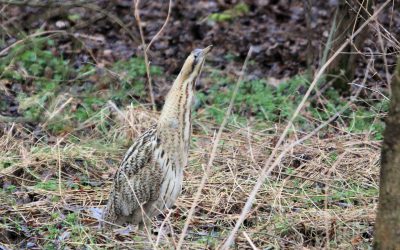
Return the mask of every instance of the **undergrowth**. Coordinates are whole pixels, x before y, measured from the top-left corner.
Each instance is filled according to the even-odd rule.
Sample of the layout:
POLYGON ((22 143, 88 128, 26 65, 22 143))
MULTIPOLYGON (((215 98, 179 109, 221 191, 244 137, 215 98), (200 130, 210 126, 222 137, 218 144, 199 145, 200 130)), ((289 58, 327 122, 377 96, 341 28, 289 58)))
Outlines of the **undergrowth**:
MULTIPOLYGON (((261 79, 246 81, 241 83, 237 97, 234 103, 234 109, 231 120, 240 124, 245 124, 249 119, 261 123, 261 127, 272 126, 277 123, 282 123, 290 119, 309 86, 308 78, 301 76, 297 76, 289 80, 282 82, 276 87, 269 84, 267 80, 261 79)), ((368 132, 376 139, 381 140, 384 127, 383 116, 388 110, 388 99, 368 101, 370 100, 357 99, 351 107, 347 109, 340 115, 342 124, 340 125, 347 127, 347 131, 351 133, 359 133, 368 132)), ((296 125, 305 131, 310 131, 320 124, 317 123, 327 120, 334 115, 346 105, 350 98, 344 98, 340 96, 338 91, 332 88, 328 88, 324 93, 320 93, 312 92, 311 101, 306 106, 300 116, 296 121, 296 125)), ((224 76, 221 72, 213 72, 209 75, 213 83, 209 90, 196 94, 198 98, 205 110, 200 113, 208 119, 212 119, 221 123, 233 92, 234 82, 233 78, 224 76)))
MULTIPOLYGON (((0 161, 1 187, 0 241, 9 245, 18 243, 20 248, 41 247, 47 249, 80 248, 87 246, 98 248, 114 247, 127 240, 136 247, 149 246, 142 242, 144 238, 134 232, 122 233, 115 235, 101 233, 90 209, 104 205, 112 174, 128 145, 156 119, 156 115, 139 108, 139 104, 147 101, 146 72, 143 60, 139 58, 116 62, 112 65, 100 68, 89 62, 72 63, 66 55, 58 54, 55 40, 40 38, 28 43, 15 46, 7 57, 0 59, 1 80, 9 87, 8 99, 0 100, 0 113, 10 116, 21 116, 29 120, 28 126, 4 127, 5 132, 2 136, 0 161), (109 107, 109 101, 114 102, 133 125, 127 123, 119 112, 109 107), (10 104, 16 104, 16 110, 10 111, 10 104)), ((264 186, 257 200, 257 208, 246 220, 243 226, 259 246, 269 249, 290 245, 295 249, 303 241, 307 246, 322 247, 326 237, 324 212, 331 216, 331 247, 349 247, 355 237, 366 234, 371 226, 371 219, 366 215, 359 215, 364 211, 372 211, 377 197, 376 174, 377 151, 373 141, 382 139, 383 116, 387 109, 387 101, 359 99, 334 122, 337 130, 331 131, 335 140, 317 138, 286 157, 280 167, 281 171, 273 173, 264 186), (358 132, 372 141, 357 137, 358 132)), ((228 129, 223 135, 221 148, 204 192, 204 198, 196 211, 194 226, 190 230, 187 240, 188 246, 200 249, 216 247, 229 231, 259 174, 259 170, 280 132, 264 132, 265 128, 279 127, 289 119, 309 86, 307 79, 300 75, 272 87, 265 79, 247 80, 241 83, 228 129), (241 130, 250 124, 255 133, 241 130)), ((178 233, 182 228, 186 213, 201 177, 213 131, 211 124, 221 122, 233 91, 235 77, 206 69, 203 77, 208 77, 212 85, 196 93, 195 125, 200 125, 193 137, 190 168, 186 169, 184 192, 171 219, 174 228, 178 233)), ((333 115, 349 101, 332 88, 328 88, 322 93, 314 91, 310 100, 296 121, 296 128, 308 132, 333 115)), ((154 66, 150 69, 153 76, 162 76, 163 70, 154 66)), ((246 246, 246 241, 239 235, 238 246, 246 246)), ((359 246, 364 247, 370 243, 361 242, 359 246)))
MULTIPOLYGON (((58 134, 65 132, 70 132, 76 127, 90 118, 96 117, 100 118, 105 115, 102 110, 109 100, 121 105, 128 105, 132 102, 137 103, 146 101, 145 83, 146 69, 143 58, 133 58, 127 61, 117 61, 110 69, 96 68, 91 62, 80 62, 73 65, 55 50, 55 41, 45 38, 38 38, 29 43, 15 46, 5 58, 0 59, 0 67, 1 77, 6 84, 11 85, 18 105, 18 113, 32 122, 46 122, 47 129, 52 133, 58 134), (70 97, 74 98, 66 106, 62 106, 70 97)), ((7 112, 9 107, 4 99, 0 104, 0 112, 7 112)), ((151 73, 156 76, 161 74, 161 69, 154 66, 151 69, 151 73)))
MULTIPOLYGON (((68 132, 90 118, 96 117, 100 119, 108 114, 106 110, 101 111, 110 99, 120 107, 145 101, 146 91, 145 84, 146 68, 142 58, 133 58, 127 61, 118 61, 109 69, 99 69, 89 62, 83 63, 75 67, 66 59, 55 51, 55 40, 42 38, 34 40, 30 43, 15 46, 7 57, 0 60, 0 72, 2 72, 2 79, 17 87, 19 91, 15 91, 18 104, 18 112, 29 120, 42 122, 47 118, 51 118, 46 124, 51 133, 59 133, 68 132), (65 107, 61 106, 70 97, 74 99, 65 107)), ((297 76, 282 82, 277 86, 270 85, 267 80, 259 79, 242 82, 235 103, 234 110, 231 120, 237 123, 244 124, 249 120, 255 120, 268 126, 284 122, 290 118, 308 87, 309 83, 305 76, 297 76)), ((352 109, 347 109, 341 116, 341 120, 351 133, 360 133, 368 131, 377 139, 382 139, 382 133, 384 125, 381 115, 388 111, 388 100, 375 100, 371 101, 358 99, 352 109)), ((199 118, 215 120, 219 124, 222 120, 227 106, 232 95, 234 78, 217 71, 213 71, 209 74, 212 84, 210 88, 197 93, 198 102, 197 113, 199 118)), ((297 121, 298 126, 305 130, 312 129, 317 122, 329 119, 349 101, 341 96, 335 89, 329 88, 323 93, 313 92, 311 101, 303 111, 297 121)), ((151 74, 156 76, 162 75, 162 71, 159 67, 151 66, 151 74)), ((0 104, 0 111, 6 112, 8 107, 4 100, 0 104)))

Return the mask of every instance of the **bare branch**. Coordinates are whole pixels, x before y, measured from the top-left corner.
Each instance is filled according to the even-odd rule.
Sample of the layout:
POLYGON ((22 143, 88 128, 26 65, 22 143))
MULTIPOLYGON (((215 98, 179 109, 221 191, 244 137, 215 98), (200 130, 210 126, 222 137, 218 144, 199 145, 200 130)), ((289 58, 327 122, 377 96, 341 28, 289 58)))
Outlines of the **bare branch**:
POLYGON ((172 0, 169 0, 169 3, 167 16, 165 21, 161 28, 152 39, 149 43, 146 49, 145 53, 147 53, 147 52, 155 40, 159 37, 166 26, 169 20, 172 8, 172 0))
POLYGON ((146 46, 140 15, 140 11, 139 6, 140 0, 135 0, 133 3, 134 11, 134 15, 137 22, 140 34, 142 46, 143 48, 146 71, 148 83, 149 92, 152 106, 153 110, 156 110, 155 102, 154 98, 152 82, 150 71, 150 65, 147 53, 147 44, 146 46))

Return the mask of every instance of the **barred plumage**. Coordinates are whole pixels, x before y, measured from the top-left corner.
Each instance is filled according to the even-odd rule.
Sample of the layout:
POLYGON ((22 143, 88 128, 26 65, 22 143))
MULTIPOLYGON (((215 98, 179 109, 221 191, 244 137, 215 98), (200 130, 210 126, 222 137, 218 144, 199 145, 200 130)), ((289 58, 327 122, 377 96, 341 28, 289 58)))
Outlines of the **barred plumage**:
POLYGON ((161 213, 164 208, 171 208, 182 190, 183 168, 187 166, 189 145, 191 133, 191 108, 195 83, 202 69, 206 54, 210 51, 211 45, 205 49, 195 49, 186 60, 181 71, 168 94, 158 123, 145 132, 127 151, 115 175, 107 206, 103 214, 104 226, 111 224, 122 224, 127 223, 143 225, 143 221, 147 226, 151 218, 161 213))

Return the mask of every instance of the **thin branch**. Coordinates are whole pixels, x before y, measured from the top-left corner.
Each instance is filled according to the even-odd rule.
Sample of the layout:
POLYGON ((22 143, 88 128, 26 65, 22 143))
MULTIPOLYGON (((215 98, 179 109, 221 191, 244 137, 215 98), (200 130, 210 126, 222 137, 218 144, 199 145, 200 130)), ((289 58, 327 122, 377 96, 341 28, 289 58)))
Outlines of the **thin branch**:
POLYGON ((251 239, 245 231, 242 232, 242 233, 252 248, 254 250, 259 250, 259 248, 257 248, 251 239))
POLYGON ((165 21, 161 28, 152 39, 147 46, 146 51, 145 49, 145 53, 147 53, 149 49, 155 40, 159 37, 166 26, 169 20, 172 8, 172 0, 169 0, 169 3, 167 16, 165 21))
POLYGON ((150 65, 147 53, 147 47, 145 41, 142 25, 140 15, 140 11, 139 6, 140 0, 136 0, 132 3, 134 3, 134 15, 137 22, 140 34, 142 46, 143 47, 144 57, 146 67, 146 71, 148 83, 148 87, 149 89, 152 108, 155 112, 156 109, 153 91, 152 81, 150 71, 150 65))
POLYGON ((58 182, 59 194, 61 198, 63 196, 62 185, 62 172, 61 167, 62 169, 61 158, 60 144, 63 140, 63 138, 62 138, 56 141, 58 142, 56 144, 57 148, 57 156, 58 174, 58 182))
POLYGON ((148 57, 148 51, 155 40, 159 37, 166 26, 169 20, 172 8, 172 0, 169 0, 168 12, 167 15, 166 19, 164 23, 160 29, 152 39, 148 45, 146 45, 140 15, 140 11, 139 6, 140 0, 135 0, 134 3, 134 15, 138 25, 144 54, 144 58, 146 66, 146 72, 148 81, 148 85, 152 107, 152 108, 155 112, 156 108, 153 91, 152 80, 150 70, 150 63, 148 57))
MULTIPOLYGON (((272 160, 278 151, 280 146, 283 142, 291 127, 294 121, 300 112, 312 91, 322 76, 326 69, 332 62, 344 49, 349 43, 352 40, 382 11, 391 0, 387 0, 379 9, 350 36, 332 56, 321 68, 316 75, 313 81, 310 86, 286 127, 279 139, 275 147, 270 156, 266 162, 261 172, 256 184, 248 198, 239 218, 236 223, 234 228, 223 245, 221 249, 226 250, 231 246, 240 227, 250 210, 254 202, 257 193, 261 186, 265 181, 266 178, 271 172, 278 164, 283 157, 285 153, 295 146, 301 143, 312 136, 315 132, 307 135, 301 139, 290 145, 281 153, 271 166, 272 160)), ((330 123, 332 119, 329 119, 328 121, 322 124, 316 130, 318 131, 330 123)))
POLYGON ((160 226, 159 232, 156 240, 155 247, 159 247, 158 246, 160 242, 161 238, 164 234, 162 231, 166 223, 169 219, 173 212, 172 208, 165 217, 160 226))
POLYGON ((99 12, 107 16, 111 21, 116 23, 121 26, 124 31, 127 32, 127 33, 132 40, 136 43, 140 42, 137 38, 136 34, 135 34, 131 31, 127 25, 125 25, 123 21, 115 15, 108 11, 102 8, 95 4, 83 4, 82 7, 99 12))
POLYGON ((232 111, 235 99, 239 89, 240 85, 243 80, 244 73, 247 67, 248 61, 252 53, 252 47, 250 47, 245 60, 233 93, 227 110, 225 113, 224 118, 220 126, 217 134, 213 143, 213 147, 211 152, 210 157, 200 184, 195 195, 194 200, 190 209, 183 229, 179 240, 177 248, 178 250, 182 248, 183 241, 189 226, 191 218, 193 217, 194 211, 197 206, 203 189, 210 173, 211 167, 214 161, 221 136, 229 117, 232 111))

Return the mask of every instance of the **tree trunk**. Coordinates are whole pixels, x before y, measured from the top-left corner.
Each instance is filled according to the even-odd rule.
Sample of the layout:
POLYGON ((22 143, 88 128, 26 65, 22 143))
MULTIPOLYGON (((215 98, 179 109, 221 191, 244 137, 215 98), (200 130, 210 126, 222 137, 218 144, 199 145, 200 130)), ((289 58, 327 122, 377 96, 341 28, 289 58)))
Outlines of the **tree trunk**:
POLYGON ((382 148, 380 178, 380 190, 378 210, 375 227, 374 245, 374 249, 379 250, 389 250, 400 249, 400 56, 399 58, 396 70, 393 77, 392 86, 392 94, 389 114, 386 120, 386 128, 384 134, 384 139, 382 148))

